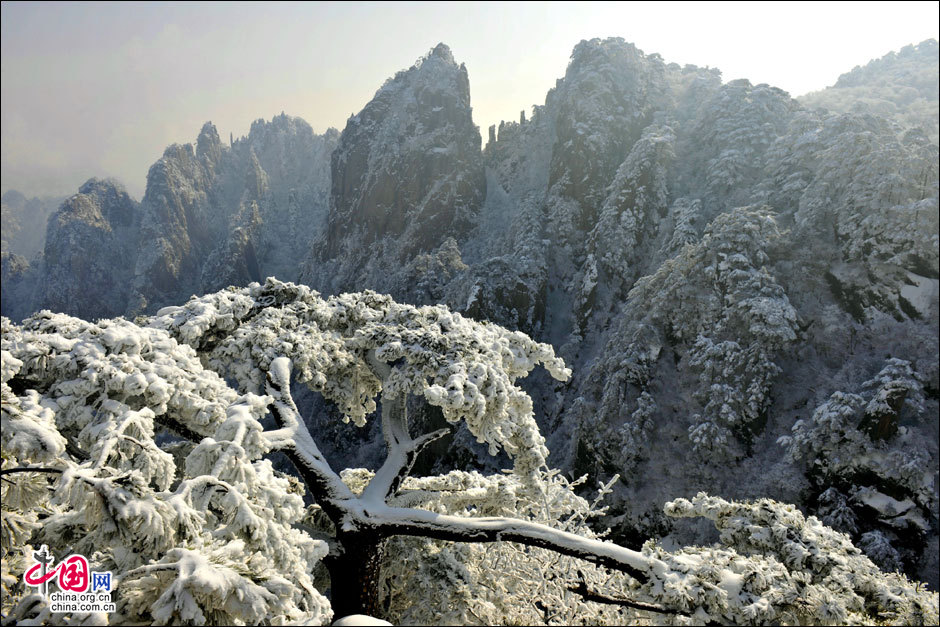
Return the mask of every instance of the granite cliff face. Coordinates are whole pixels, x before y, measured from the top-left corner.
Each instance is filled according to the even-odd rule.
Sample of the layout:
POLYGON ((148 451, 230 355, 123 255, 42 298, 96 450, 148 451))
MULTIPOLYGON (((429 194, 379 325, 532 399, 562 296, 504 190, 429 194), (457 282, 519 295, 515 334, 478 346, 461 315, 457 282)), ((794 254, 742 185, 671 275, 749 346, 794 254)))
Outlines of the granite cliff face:
MULTIPOLYGON (((794 458, 780 459, 783 444, 801 419, 824 414, 831 394, 851 391, 866 399, 880 370, 895 368, 886 356, 904 355, 936 404, 936 347, 938 254, 937 245, 937 144, 875 116, 807 111, 781 89, 740 80, 722 84, 718 71, 665 63, 618 39, 584 41, 576 47, 566 74, 531 116, 493 128, 486 148, 487 194, 477 225, 458 247, 463 269, 439 292, 452 308, 522 330, 555 345, 575 373, 567 386, 536 380, 530 389, 555 462, 577 473, 624 476, 611 525, 627 541, 671 530, 656 505, 671 494, 705 489, 746 499, 769 493, 836 520, 822 494, 836 483, 853 515, 868 522, 847 530, 871 543, 884 537, 894 552, 876 557, 929 573, 911 538, 890 525, 889 518, 850 496, 860 489, 889 493, 898 486, 886 465, 818 475, 819 463, 807 468, 794 458)), ((890 443, 857 437, 878 454, 936 460, 936 446, 913 450, 899 435, 890 443)), ((931 476, 903 487, 896 498, 920 499, 920 515, 934 519, 938 500, 913 496, 936 488, 936 473, 914 461, 931 476)), ((893 415, 933 443, 936 422, 916 403, 893 415)), ((846 453, 831 451, 831 461, 846 453)))
POLYGON ((210 253, 214 243, 227 227, 232 211, 231 207, 224 207, 218 215, 211 209, 209 193, 221 158, 218 135, 212 126, 206 125, 201 132, 198 153, 191 144, 170 146, 159 161, 152 166, 148 174, 141 228, 143 247, 136 263, 133 301, 127 304, 133 313, 142 313, 148 309, 162 307, 183 293, 198 291, 201 274, 201 261, 210 253))
POLYGON ((123 313, 123 305, 126 301, 139 239, 140 207, 115 180, 90 179, 79 189, 79 193, 67 199, 49 222, 44 251, 39 307, 92 319, 117 316, 123 313))
POLYGON ((36 291, 36 284, 40 277, 36 267, 31 265, 25 258, 19 255, 2 251, 0 255, 0 271, 2 278, 2 290, 0 290, 0 311, 2 315, 12 319, 19 320, 29 315, 35 311, 36 291))
POLYGON ((653 120, 654 113, 666 111, 670 106, 665 64, 657 55, 647 56, 621 39, 583 41, 575 47, 565 76, 547 96, 546 106, 553 114, 556 140, 553 148, 548 185, 556 196, 575 200, 580 205, 571 219, 579 232, 588 232, 597 220, 597 209, 603 203, 607 189, 617 170, 642 132, 653 120))
POLYGON ((486 190, 479 131, 472 121, 468 77, 465 66, 457 64, 447 46, 440 44, 412 68, 399 73, 382 87, 360 113, 350 118, 331 160, 332 183, 328 224, 324 238, 315 245, 305 281, 326 292, 389 285, 388 276, 419 254, 431 253, 450 237, 461 242, 476 221, 486 190))
POLYGON ((86 318, 151 313, 164 306, 231 285, 241 285, 270 276, 296 281, 304 258, 309 254, 311 243, 325 231, 330 183, 329 158, 340 136, 334 129, 318 136, 305 121, 282 114, 268 122, 256 120, 247 136, 223 144, 213 124, 205 123, 195 144, 171 145, 149 171, 146 192, 140 204, 132 200, 116 182, 92 179, 64 204, 48 225, 45 260, 30 265, 25 259, 3 250, 4 285, 3 314, 19 319, 42 306, 86 318))

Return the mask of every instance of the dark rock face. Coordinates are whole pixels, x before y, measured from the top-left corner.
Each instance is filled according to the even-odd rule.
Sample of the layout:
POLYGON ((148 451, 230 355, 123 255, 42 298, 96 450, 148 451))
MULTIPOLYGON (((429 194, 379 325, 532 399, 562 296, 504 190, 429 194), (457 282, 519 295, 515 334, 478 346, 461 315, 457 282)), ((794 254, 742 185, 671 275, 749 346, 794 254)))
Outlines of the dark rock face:
POLYGON ((11 189, 4 194, 0 206, 0 236, 2 291, 0 298, 0 314, 18 320, 34 312, 37 300, 37 287, 41 275, 40 269, 48 219, 62 203, 62 198, 26 198, 22 193, 11 189))
POLYGON ((317 135, 305 121, 281 114, 267 123, 259 120, 253 123, 245 147, 242 141, 236 141, 231 150, 237 154, 246 151, 254 154, 258 164, 252 161, 251 169, 257 182, 259 230, 258 266, 262 277, 276 276, 291 280, 298 279, 301 264, 309 252, 311 244, 325 230, 331 177, 330 170, 330 157, 339 140, 339 132, 330 128, 322 135, 317 135), (262 175, 264 180, 262 193, 262 175))
POLYGON ((323 291, 378 286, 371 282, 386 273, 378 267, 365 268, 364 258, 378 259, 377 247, 390 268, 407 261, 419 253, 433 251, 450 236, 460 243, 474 222, 485 196, 485 179, 478 128, 472 123, 467 68, 456 63, 449 49, 441 43, 413 67, 389 80, 359 114, 349 120, 331 160, 332 182, 328 227, 325 238, 317 247, 308 280, 323 291))
POLYGON ((653 112, 667 109, 668 95, 665 63, 656 55, 647 56, 621 39, 581 41, 575 48, 565 76, 548 95, 545 105, 554 111, 556 140, 553 152, 549 185, 558 187, 560 195, 578 199, 582 204, 583 215, 578 216, 579 227, 589 230, 595 217, 593 208, 603 202, 606 187, 645 127, 652 122, 653 112))
POLYGON ((39 306, 91 319, 121 315, 126 301, 138 245, 140 209, 138 203, 131 198, 120 184, 111 180, 91 179, 80 188, 79 193, 67 199, 49 222, 43 260, 43 279, 39 306))
MULTIPOLYGON (((213 158, 211 151, 202 151, 197 155, 191 144, 170 146, 159 161, 152 166, 148 174, 147 190, 143 200, 144 212, 142 227, 142 237, 145 244, 137 261, 134 303, 130 304, 137 314, 149 308, 166 305, 182 292, 196 292, 198 285, 200 260, 209 254, 213 240, 218 238, 227 221, 227 214, 218 215, 211 211, 208 192, 218 164, 213 158)), ((214 128, 204 128, 200 138, 202 146, 211 145, 211 140, 203 136, 214 134, 217 143, 218 137, 214 128)))

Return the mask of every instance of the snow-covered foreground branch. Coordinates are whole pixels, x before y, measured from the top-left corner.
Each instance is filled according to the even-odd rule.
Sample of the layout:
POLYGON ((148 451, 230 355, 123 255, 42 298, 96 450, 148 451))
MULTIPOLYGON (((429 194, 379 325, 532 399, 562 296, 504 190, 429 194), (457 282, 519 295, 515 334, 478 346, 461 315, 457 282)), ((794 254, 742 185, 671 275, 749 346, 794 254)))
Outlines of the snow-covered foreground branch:
POLYGON ((461 517, 444 515, 417 509, 384 507, 374 508, 367 505, 358 510, 356 519, 375 528, 383 535, 396 535, 417 536, 459 542, 517 542, 523 545, 549 549, 558 553, 627 573, 641 582, 649 581, 649 572, 654 566, 665 567, 660 561, 612 543, 584 537, 537 523, 507 517, 461 517))
POLYGON ((843 536, 780 503, 738 504, 702 495, 666 504, 669 516, 707 516, 721 532, 721 545, 669 552, 649 542, 638 552, 599 539, 585 522, 599 511, 546 465, 547 451, 532 414, 532 401, 514 382, 540 364, 561 381, 570 374, 549 346, 493 325, 474 322, 442 307, 411 308, 370 292, 323 299, 309 289, 269 279, 264 285, 221 291, 160 312, 144 326, 119 319, 93 323, 43 312, 18 325, 2 320, 3 613, 19 621, 50 619, 47 601, 28 595, 19 575, 32 565, 32 546, 47 544, 57 558, 73 552, 88 556, 91 570, 115 572, 117 609, 110 622, 210 624, 328 622, 334 614, 381 614, 411 622, 567 622, 577 615, 598 622, 627 623, 644 603, 663 617, 727 623, 880 622, 936 623, 937 597, 875 567, 843 536), (363 425, 381 400, 387 458, 378 471, 334 469, 321 451, 291 396, 291 383, 304 384, 337 406, 345 419, 363 425), (406 415, 408 395, 424 399, 491 449, 506 451, 515 463, 510 474, 490 476, 458 471, 435 477, 409 477, 417 454, 447 430, 412 436, 406 415), (587 589, 626 600, 622 607, 596 606, 570 587, 576 573, 587 589), (265 455, 283 451, 304 481, 278 471, 265 455), (416 589, 435 591, 418 605, 404 596, 416 589), (166 427, 188 439, 157 438, 166 427), (270 413, 277 425, 265 431, 262 422, 270 413), (316 506, 304 507, 305 486, 316 506), (329 571, 329 600, 321 593, 329 571), (520 606, 533 607, 537 614, 520 614, 520 606))
POLYGON ((298 413, 289 391, 291 362, 285 357, 273 359, 268 376, 267 392, 275 399, 272 410, 283 426, 278 431, 265 434, 271 442, 283 442, 281 449, 289 452, 320 503, 330 511, 338 512, 338 521, 344 530, 367 529, 379 537, 399 535, 420 536, 444 540, 467 542, 513 541, 532 546, 551 549, 560 553, 626 572, 641 581, 648 580, 647 571, 658 561, 611 543, 590 539, 543 525, 511 518, 495 517, 466 518, 444 515, 413 508, 388 507, 385 502, 392 484, 391 477, 397 477, 405 466, 405 455, 439 436, 440 432, 429 433, 416 441, 407 436, 407 427, 385 416, 393 411, 387 408, 398 406, 398 411, 403 412, 400 405, 391 403, 383 406, 383 426, 390 427, 388 459, 368 485, 360 498, 354 497, 322 456, 304 423, 297 418, 298 413))

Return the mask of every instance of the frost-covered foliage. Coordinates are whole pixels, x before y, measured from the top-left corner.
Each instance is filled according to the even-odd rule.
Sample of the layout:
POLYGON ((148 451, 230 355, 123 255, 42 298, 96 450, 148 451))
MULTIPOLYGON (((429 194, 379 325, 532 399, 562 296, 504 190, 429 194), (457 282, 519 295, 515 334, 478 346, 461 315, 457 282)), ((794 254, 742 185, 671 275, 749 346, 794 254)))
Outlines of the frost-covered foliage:
POLYGON ((653 238, 668 207, 667 172, 669 163, 674 156, 673 147, 675 135, 670 127, 648 126, 617 171, 609 187, 609 193, 600 211, 596 224, 590 233, 588 249, 613 282, 619 277, 629 286, 637 273, 635 258, 644 250, 647 241, 653 238))
MULTIPOLYGON (((609 594, 626 594, 628 577, 546 549, 526 546, 502 541, 493 545, 443 543, 422 538, 400 538, 393 541, 383 571, 383 592, 390 619, 397 624, 483 625, 504 624, 625 624, 634 618, 633 612, 621 607, 591 603, 572 589, 580 580, 609 594), (416 598, 414 589, 426 593, 416 598)), ((590 538, 598 537, 586 522, 606 511, 598 505, 618 476, 601 488, 592 504, 575 494, 574 489, 586 479, 570 482, 553 469, 540 477, 545 493, 533 499, 513 475, 485 475, 456 471, 443 476, 408 480, 396 502, 437 512, 462 516, 507 516, 533 521, 590 538)))
POLYGON ((513 382, 542 362, 554 377, 565 380, 571 373, 548 345, 538 344, 519 332, 510 332, 499 326, 476 323, 442 307, 417 307, 397 304, 389 297, 370 292, 322 298, 311 289, 270 279, 263 285, 221 292, 189 301, 185 306, 164 308, 150 321, 151 326, 166 329, 181 340, 203 350, 211 368, 232 378, 247 391, 261 393, 271 362, 278 356, 290 358, 298 380, 337 405, 345 420, 361 426, 376 407, 376 395, 391 399, 413 394, 440 408, 447 422, 465 421, 471 433, 494 454, 502 448, 516 459, 515 469, 524 476, 534 473, 544 464, 547 450, 533 417, 531 399, 513 382), (371 366, 370 359, 389 365, 389 374, 380 379, 371 366))
POLYGON ((929 510, 936 500, 934 481, 925 445, 910 428, 899 424, 908 416, 916 423, 921 420, 923 408, 923 388, 909 362, 890 358, 879 373, 862 386, 870 391, 864 396, 852 393, 834 392, 828 400, 815 409, 810 419, 797 421, 792 428, 792 436, 782 436, 779 440, 793 460, 805 460, 813 472, 819 473, 828 480, 849 479, 854 475, 866 475, 903 489, 916 498, 929 510))
POLYGON ((908 361, 893 358, 871 379, 862 384, 861 394, 835 392, 814 411, 810 419, 797 420, 790 434, 779 439, 793 462, 804 466, 811 481, 818 491, 819 514, 827 524, 856 538, 860 547, 883 568, 895 570, 917 562, 922 556, 918 547, 931 527, 928 521, 937 516, 936 469, 932 464, 929 444, 922 439, 922 424, 925 420, 922 382, 908 361))
POLYGON ((913 304, 905 286, 912 283, 910 273, 936 279, 940 265, 940 241, 938 237, 938 166, 937 147, 916 130, 901 134, 899 128, 884 119, 854 114, 830 115, 802 111, 791 120, 790 127, 769 149, 768 178, 761 184, 768 200, 795 217, 794 236, 802 241, 818 242, 812 251, 794 251, 793 258, 823 274, 840 305, 858 321, 870 320, 875 308, 899 319, 929 316, 929 306, 913 304))
MULTIPOLYGON (((88 557, 92 570, 111 571, 118 577, 116 621, 203 624, 330 620, 329 602, 312 586, 311 570, 326 555, 327 545, 293 526, 305 513, 296 481, 275 471, 263 455, 270 448, 259 435, 269 397, 235 393, 218 374, 204 368, 195 351, 159 329, 144 328, 119 318, 93 323, 43 311, 17 326, 3 319, 3 469, 45 467, 44 474, 19 473, 3 479, 4 614, 10 611, 24 591, 21 578, 30 544, 47 544, 57 557, 76 551, 88 557), (164 428, 185 436, 190 442, 154 438, 164 428), (47 488, 50 473, 55 477, 51 493, 47 488)), ((31 606, 29 614, 46 612, 41 604, 31 606)))
POLYGON ((746 79, 738 79, 721 86, 711 97, 700 103, 694 103, 695 115, 687 134, 682 138, 681 146, 684 157, 681 168, 682 178, 681 186, 697 190, 709 201, 711 212, 723 205, 733 206, 753 202, 752 187, 761 180, 768 148, 783 131, 788 120, 797 106, 782 90, 764 84, 753 86, 746 79))
POLYGON ((673 257, 687 244, 692 244, 699 240, 699 230, 695 224, 701 220, 701 200, 682 197, 676 200, 670 208, 669 213, 674 225, 669 240, 665 241, 660 251, 661 255, 665 258, 673 257))
POLYGON ((374 293, 348 294, 325 301, 306 288, 270 280, 266 284, 212 294, 179 307, 165 308, 145 327, 120 319, 91 323, 45 311, 30 318, 20 327, 3 320, 3 468, 44 464, 59 475, 49 499, 43 479, 26 473, 21 483, 4 481, 4 556, 4 585, 9 588, 5 603, 13 603, 20 594, 12 568, 21 566, 24 542, 46 542, 56 554, 68 548, 89 556, 95 569, 120 573, 119 616, 123 621, 217 623, 329 619, 329 603, 312 587, 312 569, 327 554, 327 545, 295 527, 305 512, 298 481, 276 472, 264 455, 285 446, 299 450, 310 466, 318 465, 316 444, 288 420, 281 430, 265 432, 260 423, 273 399, 263 394, 265 372, 281 418, 285 359, 291 359, 298 378, 339 406, 346 418, 362 425, 381 391, 387 405, 413 392, 441 407, 448 421, 464 420, 477 438, 514 455, 519 478, 536 494, 547 451, 532 417, 531 399, 512 383, 541 362, 562 379, 570 374, 550 348, 496 326, 474 323, 444 309, 402 306, 374 293), (163 428, 184 437, 184 441, 154 440, 163 428), (239 385, 235 390, 220 375, 228 376, 239 385))
POLYGON ((802 133, 789 133, 770 151, 786 156, 784 162, 774 166, 779 172, 796 167, 808 167, 813 176, 800 195, 796 220, 799 226, 837 235, 845 260, 870 259, 870 263, 889 262, 905 264, 911 256, 921 257, 920 265, 935 266, 937 255, 936 216, 937 172, 937 147, 918 133, 909 133, 900 138, 896 129, 883 120, 869 116, 846 115, 812 119, 808 115, 799 121, 802 133))
MULTIPOLYGON (((516 453, 517 470, 531 474, 548 446, 561 470, 603 481, 619 472, 624 478, 610 495, 612 537, 636 541, 676 530, 661 510, 661 502, 699 489, 737 499, 765 497, 793 503, 848 533, 887 568, 897 564, 885 541, 896 551, 907 573, 939 586, 936 564, 937 516, 935 505, 914 496, 915 474, 938 465, 938 407, 938 157, 931 135, 904 129, 872 110, 828 114, 806 109, 777 88, 738 81, 723 84, 719 70, 671 64, 617 38, 580 42, 566 73, 528 119, 501 124, 482 154, 471 115, 468 74, 444 45, 385 85, 342 133, 316 137, 304 123, 286 116, 253 125, 250 137, 224 144, 208 124, 193 147, 172 146, 152 170, 142 207, 145 237, 132 266, 140 298, 131 303, 105 303, 80 286, 67 304, 107 304, 108 311, 147 312, 229 284, 243 286, 268 274, 301 279, 326 294, 374 289, 415 305, 443 304, 468 319, 494 322, 555 346, 574 371, 569 384, 539 372, 524 385, 546 441, 535 438, 537 453, 516 453), (779 436, 795 437, 793 424, 812 431, 811 415, 837 392, 844 397, 830 409, 855 416, 846 442, 820 454, 826 468, 780 453, 779 436), (909 362, 924 393, 902 371, 889 376, 899 385, 866 384, 886 364, 887 354, 909 362), (765 218, 740 207, 766 206, 765 218), (863 455, 843 459, 859 441, 863 455)), ((383 444, 380 420, 370 420, 351 443, 339 416, 361 423, 372 401, 386 409, 383 365, 406 380, 418 361, 375 361, 334 327, 289 322, 293 305, 273 307, 242 291, 230 292, 232 319, 199 302, 172 333, 179 342, 186 324, 206 367, 221 368, 236 394, 269 394, 288 415, 290 403, 266 381, 274 362, 308 380, 317 392, 295 389, 297 404, 324 455, 344 466, 380 466, 383 444), (314 326, 324 349, 278 362, 288 344, 250 320, 283 324, 290 339, 314 326), (332 352, 370 365, 330 361, 332 352), (263 351, 246 348, 249 339, 268 347, 263 351)), ((24 259, 4 254, 3 306, 28 312, 41 277, 24 259)), ((433 463, 444 471, 471 460, 478 470, 507 466, 507 457, 490 458, 461 418, 454 440, 433 463)), ((451 376, 465 404, 473 401, 474 373, 457 369, 412 395, 447 405, 451 376)), ((910 75, 920 96, 901 89, 892 102, 906 116, 937 81, 936 62, 910 75)), ((477 428, 487 444, 505 437, 518 450, 534 431, 526 418, 501 435, 483 417, 477 428)), ((15 386, 18 412, 41 422, 41 401, 15 386)), ((416 426, 443 426, 439 409, 412 405, 416 426)), ((870 88, 879 72, 863 70, 839 89, 870 88)), ((913 68, 910 50, 882 64, 890 73, 913 68)), ((380 311, 382 298, 373 296, 331 301, 380 311)), ((701 525, 680 534, 680 544, 703 541, 701 525)), ((95 238, 87 256, 104 259, 107 238, 95 238)), ((45 485, 52 476, 17 474, 17 483, 45 485)), ((140 407, 125 428, 142 429, 148 418, 140 407)), ((374 333, 362 341, 396 348, 374 333)), ((87 285, 65 272, 63 286, 87 285)), ((512 392, 506 407, 528 402, 512 392)), ((177 467, 187 455, 183 447, 174 451, 177 467)))
POLYGON ((752 503, 731 502, 701 493, 691 500, 678 499, 665 505, 666 515, 679 518, 702 517, 712 521, 720 534, 719 543, 711 547, 689 547, 670 554, 651 541, 644 546, 644 553, 658 557, 671 566, 671 571, 648 585, 652 596, 664 605, 686 608, 694 623, 747 624, 930 624, 938 621, 938 597, 899 574, 884 574, 844 535, 825 526, 812 516, 807 518, 797 509, 765 498, 752 503))
POLYGON ((767 407, 769 389, 780 368, 774 363, 777 353, 797 339, 797 316, 784 291, 767 269, 768 251, 779 233, 772 213, 765 208, 740 208, 716 217, 697 244, 685 246, 677 256, 665 262, 655 274, 642 278, 630 293, 621 329, 605 350, 605 372, 616 373, 604 383, 600 406, 601 415, 623 411, 625 393, 629 393, 629 385, 638 390, 636 406, 621 432, 628 436, 623 449, 627 457, 646 441, 642 434, 653 428, 654 399, 647 387, 665 344, 681 347, 695 376, 695 386, 691 391, 699 406, 687 431, 693 449, 712 459, 733 455, 751 426, 767 407))
MULTIPOLYGON (((109 617, 72 614, 66 620, 169 624, 324 623, 335 614, 384 613, 396 620, 441 623, 623 623, 651 613, 681 620, 703 616, 769 622, 788 620, 792 594, 769 582, 778 571, 794 581, 811 581, 801 560, 761 556, 742 559, 729 550, 687 549, 671 554, 648 544, 641 553, 601 539, 586 523, 606 511, 599 503, 617 479, 602 485, 599 499, 590 504, 573 491, 576 486, 546 466, 547 450, 532 415, 531 399, 514 384, 540 363, 559 380, 571 374, 549 346, 494 325, 474 322, 441 307, 414 308, 370 292, 323 299, 307 288, 268 278, 265 284, 213 293, 132 323, 122 319, 89 322, 43 311, 17 326, 3 318, 3 473, 3 498, 4 612, 20 621, 47 622, 51 611, 43 595, 27 595, 19 578, 34 545, 47 544, 56 556, 73 552, 88 556, 93 569, 115 572, 117 612, 109 617), (387 458, 378 470, 333 470, 302 420, 291 394, 291 376, 336 404, 346 420, 363 424, 380 402, 387 458), (445 431, 412 436, 406 417, 409 394, 440 407, 447 421, 461 422, 495 454, 501 448, 513 457, 514 468, 496 477, 461 471, 434 477, 410 477, 416 455, 445 431), (266 454, 282 451, 304 481, 277 471, 266 454), (322 565, 330 572, 329 601, 320 592, 322 565), (768 575, 753 584, 739 582, 758 570, 768 575), (315 503, 304 507, 304 485, 315 503), (415 599, 416 586, 429 598, 415 599)), ((865 608, 876 617, 928 623, 936 613, 936 596, 923 595, 898 576, 884 576, 869 562, 844 567, 864 580, 799 615, 855 618, 855 594, 874 596, 881 605, 865 608)), ((858 551, 846 540, 809 565, 858 551)), ((780 521, 782 538, 801 532, 801 517, 780 521)), ((902 363, 871 383, 892 390, 902 363)), ((890 558, 879 537, 865 536, 867 545, 890 558)), ((833 533, 820 526, 817 535, 828 539, 833 533)))

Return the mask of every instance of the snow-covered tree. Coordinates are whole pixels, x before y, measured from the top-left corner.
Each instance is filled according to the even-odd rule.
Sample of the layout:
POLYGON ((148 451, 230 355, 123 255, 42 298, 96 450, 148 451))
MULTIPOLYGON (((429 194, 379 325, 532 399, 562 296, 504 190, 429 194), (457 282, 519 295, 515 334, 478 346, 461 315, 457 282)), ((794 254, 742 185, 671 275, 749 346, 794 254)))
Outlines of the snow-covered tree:
POLYGON ((923 439, 919 424, 923 421, 924 397, 921 379, 906 360, 890 358, 873 378, 863 383, 858 393, 835 392, 815 410, 810 418, 798 420, 793 426, 791 435, 779 438, 792 461, 803 468, 817 492, 818 512, 825 523, 853 536, 870 557, 886 568, 909 567, 923 557, 917 549, 938 509, 935 468, 931 469, 929 446, 923 439))
MULTIPOLYGON (((655 399, 646 388, 658 362, 667 354, 682 355, 694 379, 688 394, 697 402, 687 431, 691 447, 713 462, 739 453, 739 440, 747 437, 767 407, 770 387, 779 369, 774 360, 778 353, 797 339, 797 315, 786 294, 769 270, 768 252, 781 235, 771 210, 765 207, 741 207, 720 215, 707 227, 700 242, 684 246, 676 256, 664 262, 654 274, 641 278, 630 292, 618 332, 614 334, 598 367, 598 377, 587 385, 600 387, 600 412, 587 411, 589 420, 627 425, 619 432, 626 436, 623 455, 613 455, 614 464, 624 464, 654 426, 655 399)), ((600 428, 588 433, 587 437, 606 438, 600 428)), ((596 396, 591 389, 585 396, 596 396)))
POLYGON ((631 285, 639 271, 634 260, 642 251, 647 241, 653 237, 668 207, 667 172, 670 161, 673 157, 674 131, 668 126, 649 125, 619 168, 608 189, 608 195, 603 204, 589 238, 589 251, 598 259, 610 282, 631 285))
MULTIPOLYGON (((3 492, 4 614, 9 611, 30 550, 23 543, 45 544, 61 557, 73 552, 87 555, 94 570, 114 572, 120 578, 117 622, 225 624, 299 620, 324 621, 330 617, 330 603, 314 588, 310 574, 315 564, 327 554, 328 546, 295 527, 305 513, 299 482, 276 471, 262 455, 270 448, 259 425, 270 399, 250 394, 239 395, 217 374, 204 368, 193 348, 177 343, 167 332, 118 319, 91 323, 46 312, 33 316, 20 328, 3 319, 3 474, 3 492), (184 439, 156 444, 156 432, 169 428, 184 439), (44 476, 58 476, 49 494, 44 476)), ((17 621, 49 612, 28 597, 17 610, 17 621)))
POLYGON ((700 623, 741 624, 904 624, 936 621, 938 609, 936 593, 927 593, 919 588, 911 595, 911 585, 902 575, 884 573, 852 544, 848 537, 827 527, 814 517, 806 517, 794 507, 766 499, 750 503, 731 502, 699 493, 693 500, 679 499, 666 504, 665 511, 671 517, 701 517, 712 521, 721 535, 717 546, 705 548, 694 547, 669 554, 652 542, 644 546, 644 554, 658 557, 671 564, 675 572, 694 573, 694 577, 668 577, 656 600, 663 605, 680 606, 684 600, 695 621, 700 623))
POLYGON ((787 122, 798 106, 785 91, 763 84, 754 86, 744 79, 737 79, 723 85, 702 102, 694 103, 695 114, 691 121, 689 132, 681 142, 677 152, 683 153, 682 186, 687 189, 704 190, 707 203, 713 211, 722 205, 737 205, 755 201, 750 187, 759 181, 768 148, 785 130, 787 122))
POLYGON ((806 94, 800 98, 801 103, 812 108, 821 108, 836 112, 865 112, 893 119, 905 127, 921 127, 936 145, 938 141, 938 106, 937 89, 938 43, 936 39, 930 39, 915 45, 909 45, 841 75, 834 85, 823 90, 806 94))
POLYGON ((927 508, 936 500, 933 478, 929 472, 929 458, 923 442, 919 442, 912 430, 898 424, 907 412, 916 420, 923 409, 923 387, 908 361, 891 358, 874 378, 864 383, 862 387, 870 390, 865 396, 837 391, 814 411, 810 419, 797 421, 792 428, 792 435, 781 437, 780 442, 794 461, 805 460, 812 472, 820 474, 827 483, 839 477, 846 479, 856 475, 872 477, 907 491, 927 508))
MULTIPOLYGON (((669 507, 669 511, 717 513, 721 529, 730 510, 735 534, 731 548, 691 547, 672 554, 650 544, 639 552, 600 539, 584 525, 598 507, 574 495, 571 484, 546 467, 547 451, 533 417, 531 400, 515 383, 540 363, 558 380, 571 374, 548 346, 492 324, 473 322, 440 306, 415 308, 371 292, 323 298, 307 288, 272 280, 214 293, 133 322, 120 319, 90 322, 42 311, 17 326, 3 319, 3 613, 19 621, 49 621, 50 609, 39 594, 26 595, 18 579, 34 545, 47 544, 55 555, 78 552, 88 556, 92 569, 115 572, 117 612, 112 622, 211 624, 325 622, 336 616, 387 611, 403 619, 437 619, 431 606, 415 609, 404 595, 410 582, 439 581, 434 589, 458 603, 440 615, 451 621, 508 622, 540 617, 514 613, 513 595, 539 595, 542 623, 574 621, 575 608, 597 602, 684 621, 775 622, 843 617, 847 620, 936 622, 937 599, 896 576, 884 576, 843 537, 777 504, 737 505, 718 500, 669 507), (305 385, 336 405, 344 420, 361 425, 379 408, 388 457, 377 470, 335 470, 323 455, 292 398, 292 382, 305 385), (514 462, 508 474, 489 477, 463 471, 437 477, 409 477, 418 453, 448 430, 412 435, 407 414, 409 395, 440 408, 448 423, 461 423, 494 454, 504 450, 514 462), (278 451, 288 458, 303 481, 277 470, 267 456, 278 451), (816 584, 821 590, 805 602, 794 591, 816 584), (318 590, 324 565, 329 574, 329 600, 318 590), (497 544, 489 552, 452 543, 497 544), (792 535, 803 534, 799 556, 791 546, 792 535)), ((69 622, 100 621, 107 617, 71 615, 69 622)))

